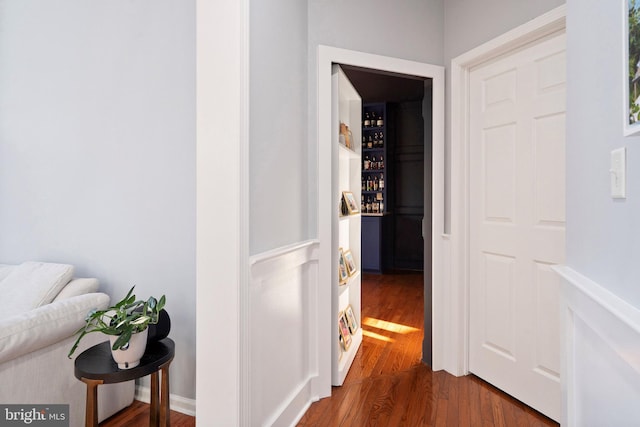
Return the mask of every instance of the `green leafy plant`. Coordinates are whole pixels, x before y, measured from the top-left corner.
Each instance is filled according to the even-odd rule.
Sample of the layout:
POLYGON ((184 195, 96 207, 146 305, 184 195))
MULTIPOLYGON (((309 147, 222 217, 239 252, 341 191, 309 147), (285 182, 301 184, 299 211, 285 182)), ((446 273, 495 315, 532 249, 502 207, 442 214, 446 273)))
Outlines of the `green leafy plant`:
POLYGON ((100 332, 105 334, 118 336, 112 347, 113 350, 126 349, 132 335, 145 330, 149 324, 157 324, 160 312, 165 305, 166 299, 164 295, 158 300, 153 297, 143 300, 137 300, 133 293, 134 285, 122 300, 104 310, 93 310, 88 313, 85 320, 86 324, 73 334, 78 336, 68 355, 69 359, 77 348, 82 338, 89 333, 100 332))

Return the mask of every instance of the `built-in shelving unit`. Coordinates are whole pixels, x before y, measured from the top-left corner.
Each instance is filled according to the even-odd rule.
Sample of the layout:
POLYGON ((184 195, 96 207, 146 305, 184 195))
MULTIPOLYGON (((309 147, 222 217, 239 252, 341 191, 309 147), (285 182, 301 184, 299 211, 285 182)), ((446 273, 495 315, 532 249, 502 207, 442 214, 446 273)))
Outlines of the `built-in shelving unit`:
POLYGON ((386 112, 386 103, 363 104, 362 136, 362 157, 363 161, 361 186, 362 194, 361 199, 363 216, 382 216, 386 210, 388 179, 386 172, 387 151, 386 112))
POLYGON ((383 258, 384 236, 389 227, 388 223, 390 212, 388 192, 390 184, 388 148, 390 143, 387 103, 368 103, 363 105, 362 112, 362 154, 361 201, 363 206, 361 227, 362 235, 361 245, 363 249, 362 258, 362 271, 381 273, 383 269, 383 258))
POLYGON ((335 126, 334 140, 337 169, 335 172, 333 190, 337 201, 333 226, 333 248, 336 264, 334 279, 332 283, 332 314, 333 318, 332 347, 332 385, 342 385, 362 341, 361 313, 361 205, 361 142, 362 138, 361 127, 361 98, 337 64, 333 71, 333 84, 339 100, 334 116, 335 126), (349 323, 345 331, 343 326, 341 335, 341 316, 346 313, 350 314, 349 318, 345 315, 345 322, 349 323), (346 262, 351 265, 351 269, 347 268, 346 262), (350 203, 350 209, 345 205, 350 203))

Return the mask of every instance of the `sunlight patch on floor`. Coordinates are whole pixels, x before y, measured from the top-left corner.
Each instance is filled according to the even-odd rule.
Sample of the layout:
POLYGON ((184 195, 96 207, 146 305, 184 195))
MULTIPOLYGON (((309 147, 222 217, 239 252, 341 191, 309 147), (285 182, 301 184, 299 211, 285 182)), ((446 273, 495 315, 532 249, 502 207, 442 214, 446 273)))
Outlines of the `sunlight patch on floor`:
POLYGON ((387 342, 395 342, 392 338, 363 329, 363 335, 367 337, 387 342))
POLYGON ((365 317, 362 322, 365 325, 379 329, 395 333, 403 334, 407 334, 420 331, 420 329, 396 323, 388 321, 378 319, 370 317, 365 317))

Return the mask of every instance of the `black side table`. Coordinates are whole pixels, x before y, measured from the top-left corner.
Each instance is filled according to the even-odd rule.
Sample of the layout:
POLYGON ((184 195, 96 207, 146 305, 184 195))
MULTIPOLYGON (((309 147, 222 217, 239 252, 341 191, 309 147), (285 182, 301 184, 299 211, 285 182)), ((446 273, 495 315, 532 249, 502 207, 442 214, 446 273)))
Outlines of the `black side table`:
POLYGON ((148 343, 146 350, 138 366, 128 369, 119 369, 112 357, 109 342, 104 342, 89 348, 80 354, 75 360, 75 377, 87 384, 85 423, 86 427, 98 427, 97 394, 97 386, 101 384, 119 383, 140 378, 147 375, 151 375, 150 418, 150 427, 166 427, 170 426, 169 383, 169 366, 174 357, 175 349, 175 343, 169 337, 159 341, 148 343), (162 382, 160 389, 158 371, 162 372, 162 382))

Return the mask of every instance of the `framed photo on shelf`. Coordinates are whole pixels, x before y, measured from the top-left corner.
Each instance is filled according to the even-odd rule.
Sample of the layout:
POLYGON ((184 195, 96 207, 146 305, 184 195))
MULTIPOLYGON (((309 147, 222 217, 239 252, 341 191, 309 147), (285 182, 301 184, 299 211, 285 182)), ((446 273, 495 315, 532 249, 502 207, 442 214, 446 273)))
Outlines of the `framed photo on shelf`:
POLYGON ((339 336, 342 341, 342 346, 345 351, 349 350, 352 340, 351 335, 348 328, 346 317, 344 312, 340 312, 338 321, 339 331, 339 336))
POLYGON ((348 327, 351 334, 353 335, 357 331, 358 327, 357 319, 356 318, 353 309, 351 305, 350 305, 346 308, 345 312, 347 320, 348 327))
POLYGON ((350 250, 347 250, 343 252, 343 256, 345 261, 348 274, 350 276, 354 275, 356 273, 357 269, 353 255, 350 250))
POLYGON ((341 285, 346 283, 348 279, 349 275, 347 265, 345 260, 344 253, 342 248, 339 248, 339 284, 341 285))
POLYGON ((359 208, 356 200, 355 197, 352 192, 348 191, 343 191, 342 196, 346 206, 349 215, 354 214, 359 212, 359 208))
POLYGON ((623 0, 623 57, 623 80, 624 94, 623 101, 624 107, 623 111, 624 123, 623 132, 625 136, 637 135, 640 131, 640 4, 635 0, 623 0))

